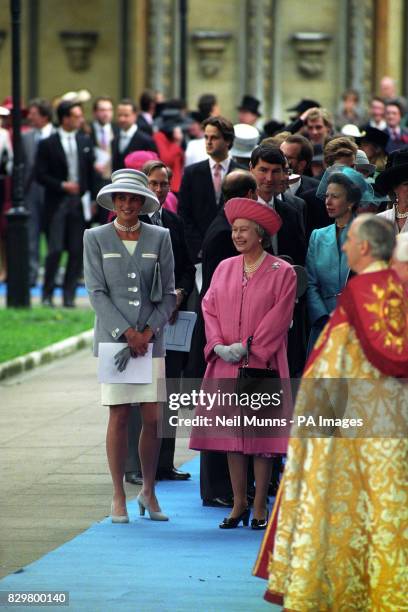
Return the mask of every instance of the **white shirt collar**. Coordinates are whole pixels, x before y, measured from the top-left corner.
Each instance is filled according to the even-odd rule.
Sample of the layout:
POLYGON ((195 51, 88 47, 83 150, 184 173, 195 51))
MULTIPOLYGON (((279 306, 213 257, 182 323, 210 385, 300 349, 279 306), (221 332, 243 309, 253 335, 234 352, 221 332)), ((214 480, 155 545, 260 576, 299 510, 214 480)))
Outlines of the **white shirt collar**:
POLYGON ((136 124, 134 124, 127 130, 125 130, 121 129, 120 132, 121 136, 125 136, 129 139, 133 137, 133 136, 136 132, 138 128, 136 124))
POLYGON ((58 130, 60 136, 65 139, 68 139, 76 136, 77 132, 76 130, 74 131, 69 132, 65 131, 62 127, 59 127, 58 130))
POLYGON ((50 123, 48 123, 39 130, 42 139, 46 138, 50 136, 53 130, 53 125, 50 121, 50 123))
POLYGON ((265 201, 262 197, 258 195, 257 201, 266 206, 274 208, 275 203, 274 201, 275 199, 273 195, 270 201, 269 199, 269 202, 265 201))
POLYGON ((300 176, 298 180, 294 182, 289 184, 289 187, 287 191, 289 191, 290 194, 295 195, 300 187, 301 183, 301 178, 300 176))
POLYGON ((159 214, 160 219, 162 219, 162 206, 161 205, 159 209, 158 210, 158 211, 153 212, 149 213, 147 213, 150 219, 151 218, 157 213, 159 214))
POLYGON ((153 118, 151 114, 147 112, 141 112, 141 114, 148 124, 149 123, 151 126, 153 123, 153 118))
POLYGON ((213 171, 215 166, 218 164, 220 164, 224 172, 227 172, 228 170, 231 159, 229 155, 226 159, 220 162, 215 161, 210 157, 209 156, 209 160, 211 171, 213 171))

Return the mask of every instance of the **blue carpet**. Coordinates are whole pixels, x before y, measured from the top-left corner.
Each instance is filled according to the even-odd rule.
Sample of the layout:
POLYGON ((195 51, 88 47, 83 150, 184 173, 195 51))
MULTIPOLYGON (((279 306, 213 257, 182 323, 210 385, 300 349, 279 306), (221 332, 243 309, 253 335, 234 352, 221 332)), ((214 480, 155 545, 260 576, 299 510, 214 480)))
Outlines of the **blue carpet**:
MULTIPOLYGON (((32 298, 41 298, 42 285, 38 285, 30 289, 30 294, 32 298)), ((78 286, 76 292, 76 297, 87 297, 88 294, 84 286, 78 286)), ((6 296, 7 292, 7 285, 4 283, 0 283, 0 297, 6 296)), ((54 297, 62 297, 62 289, 59 287, 57 287, 54 292, 54 297)))
MULTIPOLYGON (((196 609, 206 612, 276 612, 279 608, 266 603, 263 599, 266 582, 250 575, 264 533, 241 527, 234 530, 220 530, 217 525, 227 513, 223 508, 204 508, 199 497, 199 462, 198 458, 185 465, 193 478, 186 482, 158 482, 157 490, 161 505, 170 518, 168 523, 153 522, 138 516, 137 500, 127 503, 131 523, 123 525, 113 525, 108 519, 96 524, 80 535, 26 567, 21 572, 10 575, 0 581, 0 591, 15 590, 64 590, 70 593, 70 610, 93 612, 190 612, 196 609)), ((49 606, 48 610, 63 610, 68 608, 49 606)), ((25 606, 25 610, 38 610, 38 606, 25 606)), ((15 606, 5 606, 2 610, 15 610, 15 606)))

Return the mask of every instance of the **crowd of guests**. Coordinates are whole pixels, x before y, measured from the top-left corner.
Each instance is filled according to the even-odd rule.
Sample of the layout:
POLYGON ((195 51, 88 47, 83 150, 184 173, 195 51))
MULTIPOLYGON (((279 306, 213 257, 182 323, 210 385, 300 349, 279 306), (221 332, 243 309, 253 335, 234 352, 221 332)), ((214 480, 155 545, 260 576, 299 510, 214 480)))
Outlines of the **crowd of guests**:
MULTIPOLYGON (((31 283, 37 282, 39 235, 45 230, 47 245, 42 303, 52 308, 61 252, 69 251, 63 288, 63 306, 75 307, 75 292, 84 267, 85 281, 95 313, 95 355, 100 342, 121 341, 125 346, 114 356, 119 370, 125 369, 130 359, 143 355, 153 346, 151 384, 102 384, 102 404, 109 407, 107 454, 113 483, 112 522, 128 523, 124 480, 143 486, 138 498, 141 515, 147 510, 152 520, 167 521, 155 494, 155 479, 186 480, 191 476, 174 467, 174 435, 161 446, 156 433, 161 417, 160 404, 164 399, 158 381, 167 378, 174 384, 183 376, 203 379, 203 388, 213 389, 219 379, 236 380, 246 367, 271 378, 308 377, 408 377, 406 305, 408 249, 408 133, 403 124, 406 115, 405 100, 396 96, 392 81, 382 79, 383 95, 372 98, 367 114, 360 108, 358 92, 346 91, 335 118, 316 101, 304 99, 290 110, 296 113, 287 126, 273 120, 261 125, 260 101, 246 94, 237 108, 239 123, 235 125, 223 115, 214 94, 200 97, 197 110, 188 113, 180 100, 159 101, 153 92, 143 92, 138 107, 132 99, 121 99, 115 110, 110 97, 98 97, 93 104, 93 121, 85 123, 81 98, 59 100, 56 111, 59 126, 54 127, 52 106, 42 99, 29 102, 27 116, 32 129, 23 134, 27 205, 30 210, 30 257, 31 283), (381 360, 363 314, 358 322, 350 302, 359 305, 359 295, 367 299, 367 271, 379 274, 376 287, 393 283, 395 294, 382 311, 396 337, 397 359, 390 339, 381 360), (179 310, 195 308, 198 314, 190 354, 164 350, 164 327, 177 321, 179 310), (339 320, 348 333, 333 351, 334 322, 346 313, 349 318, 339 320), (351 359, 343 353, 345 345, 354 351, 351 359), (393 257, 396 273, 387 270, 393 257)), ((287 436, 244 435, 242 428, 217 437, 203 427, 193 427, 190 446, 201 451, 200 490, 203 505, 232 508, 219 527, 226 530, 248 525, 252 507, 252 530, 265 530, 268 524, 268 497, 276 494, 288 445, 287 436)), ((296 488, 320 475, 321 458, 334 451, 340 467, 347 451, 328 442, 320 446, 296 440, 291 447, 279 496, 286 514, 277 545, 284 548, 287 528, 304 537, 291 496, 313 516, 314 507, 296 488), (299 466, 321 451, 311 476, 299 475, 299 466)), ((285 601, 285 581, 293 575, 301 555, 285 551, 289 558, 284 571, 270 563, 270 601, 285 601)), ((295 595, 289 590, 289 609, 312 609, 321 593, 316 587, 306 608, 301 575, 295 595)), ((355 471, 361 469, 360 452, 384 452, 381 439, 373 445, 352 447, 355 471)), ((397 486, 403 488, 399 457, 405 451, 398 442, 395 449, 397 486)), ((274 548, 276 524, 266 540, 269 553, 274 548)), ((309 571, 325 572, 323 561, 309 571)), ((198 406, 197 415, 205 414, 208 406, 198 406)))

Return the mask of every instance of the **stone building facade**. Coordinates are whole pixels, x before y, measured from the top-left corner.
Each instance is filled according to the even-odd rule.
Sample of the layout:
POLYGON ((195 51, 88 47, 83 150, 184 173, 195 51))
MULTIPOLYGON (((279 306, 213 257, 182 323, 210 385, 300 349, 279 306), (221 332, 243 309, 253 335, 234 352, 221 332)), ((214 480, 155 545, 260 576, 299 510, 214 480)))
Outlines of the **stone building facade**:
MULTIPOLYGON (((108 94, 116 100, 125 95, 137 98, 145 86, 160 91, 167 97, 178 97, 184 93, 189 107, 194 108, 201 93, 216 92, 223 113, 235 119, 237 103, 245 92, 262 99, 263 118, 286 118, 285 109, 303 97, 318 99, 330 109, 335 110, 341 93, 347 87, 358 88, 364 100, 377 91, 379 79, 386 74, 396 79, 401 94, 408 93, 408 43, 408 0, 247 0, 90 0, 22 0, 22 79, 24 100, 40 95, 51 99, 69 90, 88 89, 93 95, 108 94)), ((11 93, 11 32, 8 0, 0 3, 0 99, 11 93)))

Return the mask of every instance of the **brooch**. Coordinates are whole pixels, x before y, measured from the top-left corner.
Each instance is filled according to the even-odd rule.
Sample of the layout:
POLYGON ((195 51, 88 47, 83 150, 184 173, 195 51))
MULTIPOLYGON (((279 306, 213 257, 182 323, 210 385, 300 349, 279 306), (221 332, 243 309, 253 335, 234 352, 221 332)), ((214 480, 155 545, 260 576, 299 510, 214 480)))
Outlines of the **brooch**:
POLYGON ((274 262, 271 267, 272 267, 272 269, 276 270, 280 268, 280 263, 278 262, 274 262))

